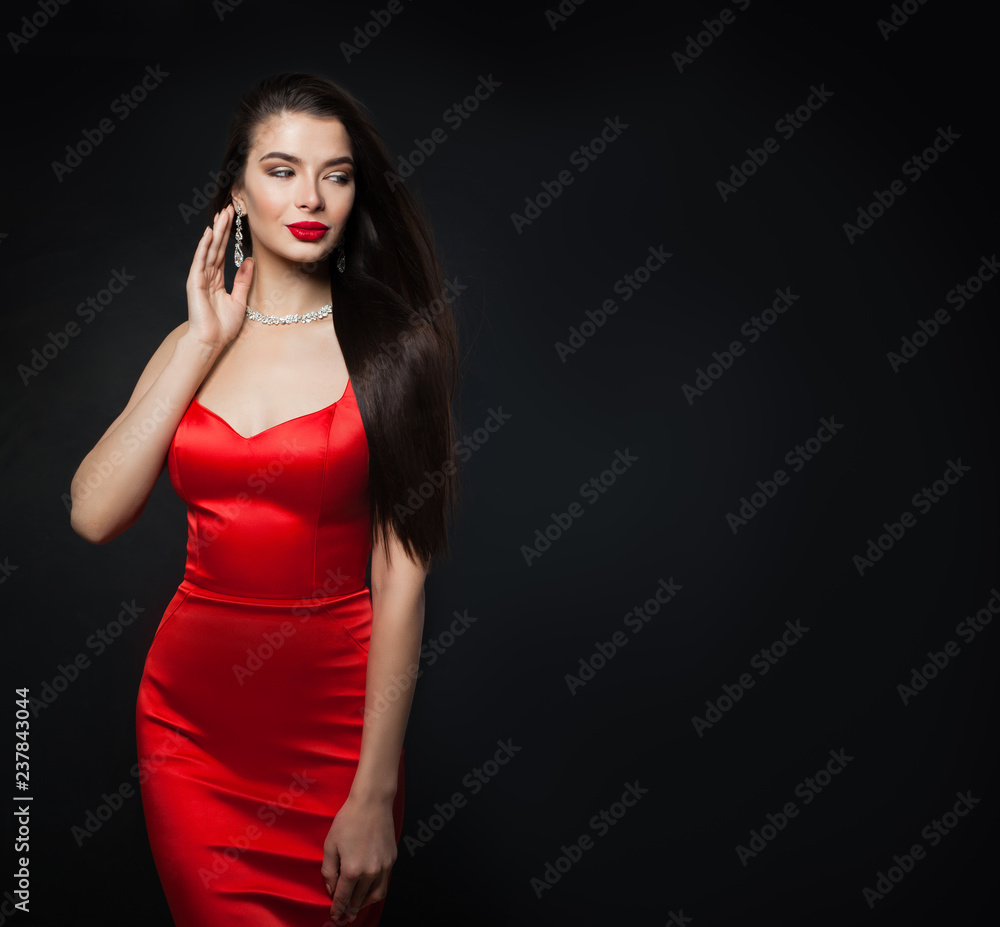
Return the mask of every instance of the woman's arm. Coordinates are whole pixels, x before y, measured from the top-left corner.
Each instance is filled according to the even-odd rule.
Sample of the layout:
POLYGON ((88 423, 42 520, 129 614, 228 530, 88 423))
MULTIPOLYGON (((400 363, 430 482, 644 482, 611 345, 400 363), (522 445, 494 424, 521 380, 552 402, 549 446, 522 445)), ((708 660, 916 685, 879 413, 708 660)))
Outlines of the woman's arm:
POLYGON ((413 698, 422 640, 424 619, 424 585, 428 568, 410 559, 394 532, 390 531, 392 563, 390 568, 382 543, 374 544, 371 570, 373 613, 373 624, 369 648, 366 689, 366 705, 359 766, 350 793, 365 801, 377 800, 392 803, 397 787, 399 760, 413 698), (394 700, 389 696, 397 691, 401 694, 394 700))
POLYGON ((144 369, 125 408, 81 463, 71 483, 71 527, 81 536, 95 544, 107 543, 137 522, 161 471, 168 447, 184 411, 217 357, 220 350, 193 342, 187 334, 188 325, 186 321, 167 335, 144 369))
POLYGON ((180 420, 201 383, 227 344, 236 336, 243 322, 247 295, 253 272, 253 258, 244 261, 234 279, 232 296, 226 292, 223 266, 232 208, 230 204, 214 217, 213 225, 204 230, 195 252, 186 285, 189 320, 172 331, 153 355, 139 379, 128 404, 81 463, 71 483, 71 525, 76 532, 93 543, 106 544, 138 520, 161 471, 167 450, 180 420))
POLYGON ((425 565, 410 560, 394 532, 390 532, 392 564, 388 564, 384 546, 377 542, 373 548, 372 569, 373 622, 368 654, 365 709, 359 765, 348 797, 335 819, 326 840, 322 873, 332 897, 332 915, 347 914, 342 922, 351 923, 360 907, 385 898, 389 872, 398 854, 391 809, 396 795, 401 749, 412 703, 423 633, 425 565))

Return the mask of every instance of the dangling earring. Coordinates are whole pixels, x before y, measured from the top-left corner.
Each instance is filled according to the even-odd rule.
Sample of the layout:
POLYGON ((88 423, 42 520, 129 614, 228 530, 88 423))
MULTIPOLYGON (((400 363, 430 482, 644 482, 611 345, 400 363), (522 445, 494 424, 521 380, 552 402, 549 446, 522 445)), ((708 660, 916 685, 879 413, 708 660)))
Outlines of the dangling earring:
POLYGON ((236 206, 236 231, 235 235, 236 241, 234 258, 236 267, 239 268, 244 258, 242 250, 242 239, 243 241, 241 216, 243 215, 241 207, 238 203, 236 206))
POLYGON ((342 236, 339 249, 339 254, 337 258, 336 265, 338 272, 344 273, 346 265, 344 239, 342 236))

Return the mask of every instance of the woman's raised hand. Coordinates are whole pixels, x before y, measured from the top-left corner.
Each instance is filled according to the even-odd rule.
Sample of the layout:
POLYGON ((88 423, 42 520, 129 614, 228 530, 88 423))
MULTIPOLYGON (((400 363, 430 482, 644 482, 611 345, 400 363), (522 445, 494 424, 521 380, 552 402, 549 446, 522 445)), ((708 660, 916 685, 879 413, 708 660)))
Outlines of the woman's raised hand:
POLYGON ((232 294, 227 293, 225 287, 224 266, 233 207, 230 203, 215 215, 213 226, 205 229, 196 249, 186 284, 188 307, 188 334, 199 341, 221 348, 234 339, 241 328, 245 315, 247 296, 253 273, 253 259, 248 257, 242 263, 235 276, 232 294))

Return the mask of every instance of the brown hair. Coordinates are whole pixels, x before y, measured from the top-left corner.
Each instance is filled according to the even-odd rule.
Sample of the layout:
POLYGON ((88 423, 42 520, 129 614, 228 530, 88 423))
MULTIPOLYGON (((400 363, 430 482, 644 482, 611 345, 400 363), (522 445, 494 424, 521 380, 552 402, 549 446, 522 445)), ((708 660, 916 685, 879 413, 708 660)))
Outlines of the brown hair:
MULTIPOLYGON (((333 82, 319 76, 294 73, 269 76, 255 84, 239 101, 229 131, 223 166, 234 160, 241 165, 208 205, 208 217, 231 202, 231 186, 243 184, 247 159, 257 128, 269 118, 285 113, 302 113, 318 118, 336 118, 346 127, 355 163, 355 199, 344 233, 346 268, 342 274, 333 267, 339 248, 328 257, 334 322, 363 421, 369 448, 370 542, 380 533, 387 550, 390 524, 409 555, 428 564, 435 555, 448 553, 447 513, 450 507, 453 519, 458 492, 455 429, 452 406, 458 387, 458 337, 449 298, 444 293, 442 269, 436 256, 430 230, 412 194, 396 179, 385 145, 358 100, 333 82)), ((252 232, 244 216, 243 249, 246 256, 252 252, 252 232)))

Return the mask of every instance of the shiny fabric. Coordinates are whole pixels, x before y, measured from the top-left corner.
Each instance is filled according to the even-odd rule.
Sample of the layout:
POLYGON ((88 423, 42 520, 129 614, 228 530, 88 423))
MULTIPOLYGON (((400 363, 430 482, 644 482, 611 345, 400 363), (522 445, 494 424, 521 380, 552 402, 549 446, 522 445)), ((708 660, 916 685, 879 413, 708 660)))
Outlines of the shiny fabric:
MULTIPOLYGON (((136 717, 142 803, 155 863, 177 927, 244 925, 314 927, 329 925, 330 900, 320 872, 325 837, 352 784, 360 753, 372 604, 364 578, 369 554, 368 446, 351 382, 338 402, 245 438, 194 398, 179 423, 166 458, 171 483, 188 507, 188 545, 184 577, 158 625, 145 664, 137 698, 136 717)), ((403 750, 393 813, 397 843, 403 826, 403 750)), ((384 903, 363 907, 354 925, 376 925, 384 903)))

